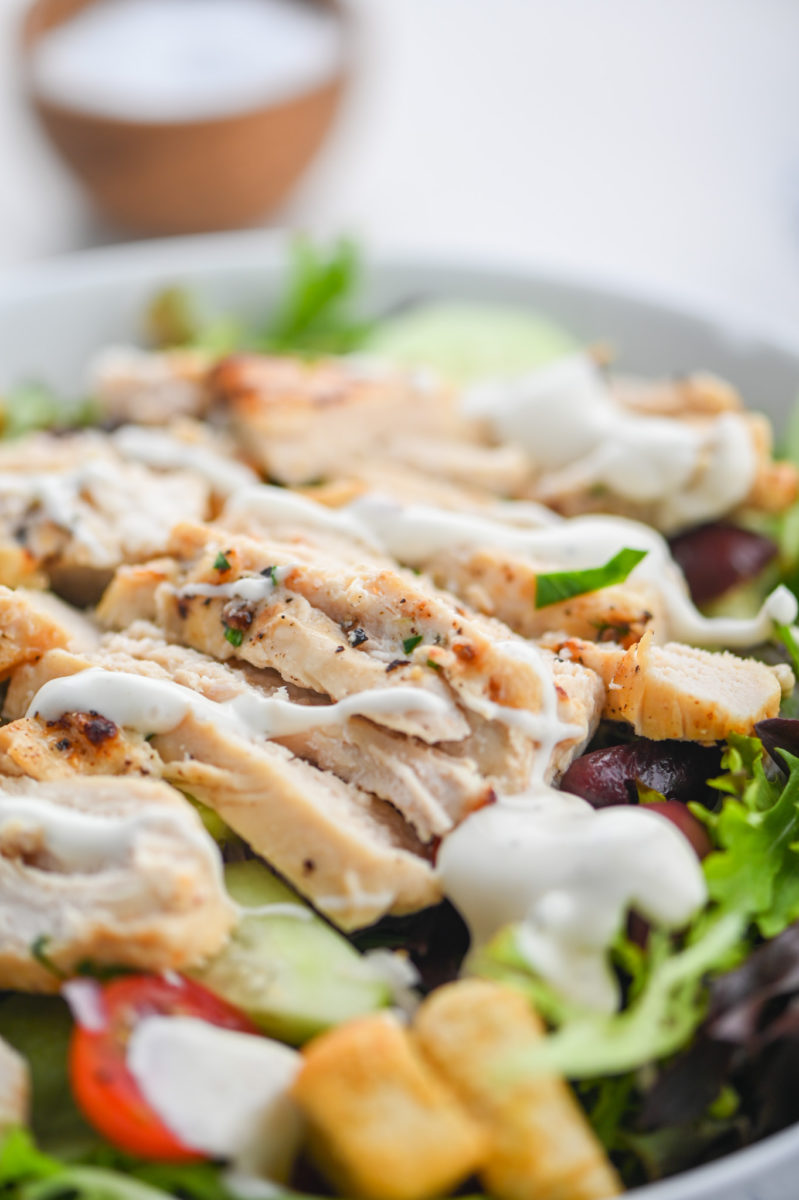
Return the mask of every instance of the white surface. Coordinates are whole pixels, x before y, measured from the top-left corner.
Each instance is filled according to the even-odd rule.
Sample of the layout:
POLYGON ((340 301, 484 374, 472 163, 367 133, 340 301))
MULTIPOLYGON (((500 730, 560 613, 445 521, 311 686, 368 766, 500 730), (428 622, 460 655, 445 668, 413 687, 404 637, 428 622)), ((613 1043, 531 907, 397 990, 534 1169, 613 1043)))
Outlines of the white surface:
MULTIPOLYGON (((799 75, 795 61, 799 35, 799 4, 792 0, 433 0, 349 0, 360 23, 360 71, 338 134, 281 219, 323 231, 351 228, 387 245, 479 254, 605 273, 733 304, 763 324, 790 331, 799 308, 799 125, 799 75)), ((74 186, 44 146, 20 99, 12 52, 14 18, 24 0, 0 0, 0 266, 120 237, 90 219, 74 186)))

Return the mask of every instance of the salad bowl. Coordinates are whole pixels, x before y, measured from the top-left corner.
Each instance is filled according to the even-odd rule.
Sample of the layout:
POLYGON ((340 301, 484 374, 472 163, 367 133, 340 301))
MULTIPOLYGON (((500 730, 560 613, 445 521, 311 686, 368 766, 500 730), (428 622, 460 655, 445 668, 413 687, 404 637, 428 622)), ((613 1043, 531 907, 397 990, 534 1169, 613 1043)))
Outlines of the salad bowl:
MULTIPOLYGON (((376 314, 389 314, 419 300, 441 299, 526 306, 563 325, 583 340, 609 343, 623 368, 633 373, 673 375, 699 368, 719 374, 739 388, 751 406, 767 412, 777 427, 784 426, 799 389, 799 339, 794 346, 748 326, 733 312, 707 311, 673 297, 640 294, 609 282, 550 275, 502 265, 435 261, 428 257, 391 257, 373 253, 368 256, 364 285, 365 308, 376 314)), ((286 240, 283 236, 248 233, 184 239, 93 251, 6 274, 0 282, 0 392, 24 380, 39 381, 62 392, 79 392, 86 362, 102 347, 142 339, 142 315, 155 292, 173 285, 185 287, 212 308, 254 318, 278 295, 285 266, 286 240)), ((628 1193, 641 1200, 794 1200, 799 1169, 799 1127, 793 1127, 712 1163, 628 1193)))

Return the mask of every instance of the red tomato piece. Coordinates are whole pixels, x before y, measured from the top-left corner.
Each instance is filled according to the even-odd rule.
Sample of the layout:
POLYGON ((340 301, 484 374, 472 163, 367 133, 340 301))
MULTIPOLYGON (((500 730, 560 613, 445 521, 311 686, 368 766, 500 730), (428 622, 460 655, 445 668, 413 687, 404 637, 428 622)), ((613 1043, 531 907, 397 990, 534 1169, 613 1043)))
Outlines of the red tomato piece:
POLYGON ((258 1035, 260 1031, 247 1016, 196 982, 178 975, 122 975, 100 989, 99 1002, 106 1023, 101 1029, 78 1024, 73 1031, 69 1055, 70 1080, 76 1101, 92 1125, 114 1145, 125 1152, 145 1158, 163 1161, 195 1161, 204 1157, 201 1153, 183 1145, 146 1101, 127 1065, 127 1046, 133 1030, 142 1019, 154 1015, 190 1016, 227 1029, 258 1035))

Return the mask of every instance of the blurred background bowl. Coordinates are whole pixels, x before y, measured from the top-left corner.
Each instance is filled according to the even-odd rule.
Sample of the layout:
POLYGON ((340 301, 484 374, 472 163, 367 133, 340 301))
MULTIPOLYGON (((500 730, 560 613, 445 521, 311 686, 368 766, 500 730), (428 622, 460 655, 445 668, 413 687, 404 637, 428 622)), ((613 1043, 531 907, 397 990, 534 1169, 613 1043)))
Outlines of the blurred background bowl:
POLYGON ((333 13, 340 26, 342 53, 337 71, 327 80, 288 99, 220 117, 178 121, 124 120, 56 103, 37 92, 30 68, 32 50, 40 38, 99 0, 35 0, 24 15, 22 30, 23 66, 29 100, 53 146, 84 186, 100 211, 115 223, 138 233, 186 233, 228 229, 247 225, 278 209, 321 147, 336 115, 349 71, 350 28, 345 10, 338 0, 307 0, 333 13))

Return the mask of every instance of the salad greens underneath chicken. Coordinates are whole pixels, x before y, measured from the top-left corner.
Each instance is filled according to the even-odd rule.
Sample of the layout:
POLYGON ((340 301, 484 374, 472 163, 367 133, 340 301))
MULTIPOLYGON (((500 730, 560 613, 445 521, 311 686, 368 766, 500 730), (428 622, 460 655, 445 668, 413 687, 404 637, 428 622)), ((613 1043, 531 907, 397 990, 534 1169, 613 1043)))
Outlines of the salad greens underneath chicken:
POLYGON ((253 1196, 600 1200, 724 1155, 799 1120, 794 1082, 799 1010, 799 428, 794 421, 776 458, 770 426, 726 382, 705 373, 659 380, 626 376, 603 345, 588 346, 539 314, 502 306, 420 301, 381 317, 360 307, 358 251, 347 241, 326 250, 297 241, 283 291, 258 325, 211 311, 177 284, 152 299, 138 347, 106 347, 87 365, 86 396, 74 400, 23 380, 0 399, 0 1090, 0 1196, 25 1200, 249 1200, 253 1196))

